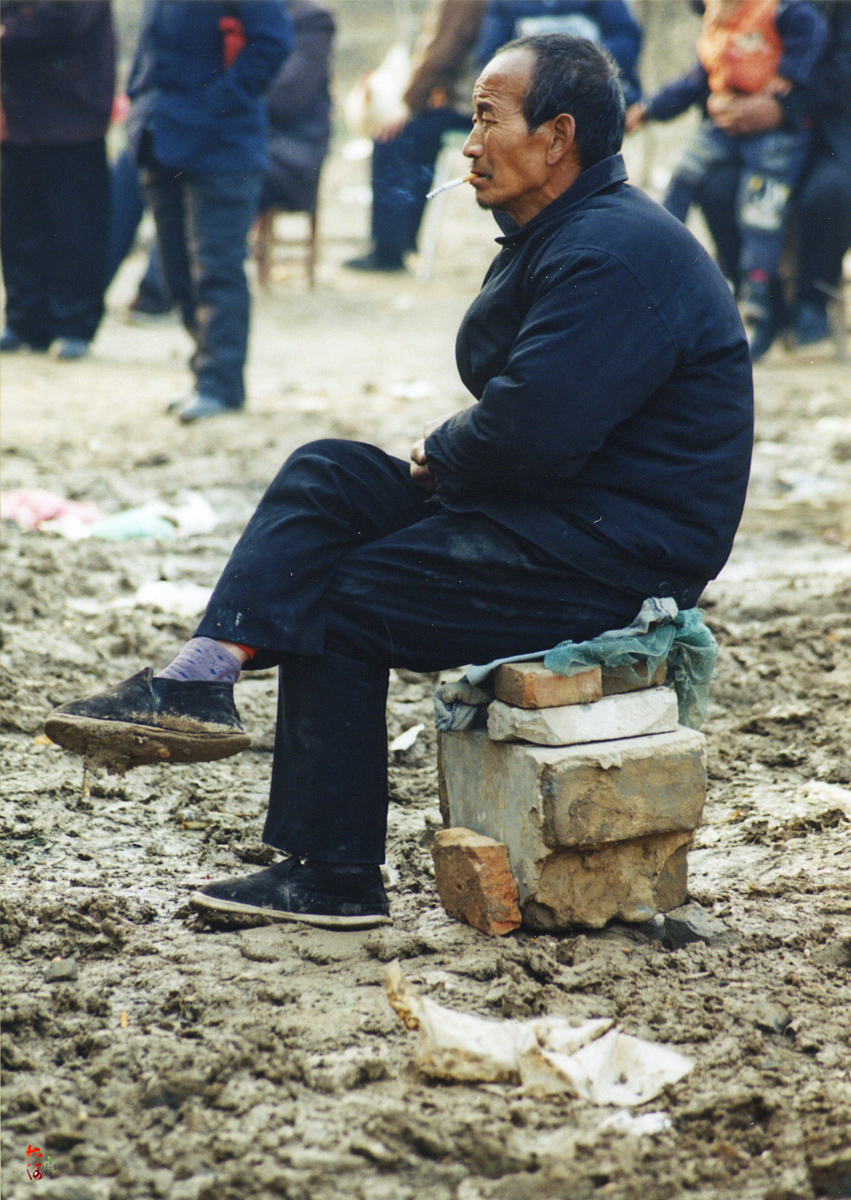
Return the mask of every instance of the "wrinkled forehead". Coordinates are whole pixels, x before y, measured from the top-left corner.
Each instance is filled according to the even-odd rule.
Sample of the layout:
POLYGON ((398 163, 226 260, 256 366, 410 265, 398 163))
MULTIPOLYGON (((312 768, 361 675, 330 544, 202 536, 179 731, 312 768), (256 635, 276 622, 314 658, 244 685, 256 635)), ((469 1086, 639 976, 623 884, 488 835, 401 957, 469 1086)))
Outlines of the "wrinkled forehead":
POLYGON ((473 107, 478 108, 484 106, 503 111, 516 111, 521 109, 531 81, 534 58, 529 50, 514 50, 495 56, 482 70, 473 88, 473 107))

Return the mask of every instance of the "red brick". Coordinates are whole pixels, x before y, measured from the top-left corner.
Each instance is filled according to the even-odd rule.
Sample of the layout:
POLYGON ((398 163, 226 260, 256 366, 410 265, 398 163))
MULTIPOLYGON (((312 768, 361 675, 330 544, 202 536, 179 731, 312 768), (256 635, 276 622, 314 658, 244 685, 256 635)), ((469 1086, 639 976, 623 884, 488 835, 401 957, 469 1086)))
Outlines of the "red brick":
POLYGON ((634 664, 631 669, 625 668, 603 668, 602 675, 602 695, 606 696, 653 687, 660 686, 665 683, 667 671, 665 662, 660 663, 653 675, 648 680, 648 665, 645 660, 634 664), (632 671, 638 676, 637 680, 630 678, 632 671))
POLYGON ((582 672, 569 676, 558 674, 545 668, 541 662, 520 662, 500 665, 494 673, 495 697, 505 703, 527 709, 553 707, 595 702, 602 697, 601 671, 599 665, 582 672))
POLYGON ((510 869, 506 845, 468 829, 456 828, 441 830, 436 834, 432 848, 436 882, 442 904, 449 915, 472 926, 485 934, 500 936, 510 932, 521 924, 517 887, 510 869))

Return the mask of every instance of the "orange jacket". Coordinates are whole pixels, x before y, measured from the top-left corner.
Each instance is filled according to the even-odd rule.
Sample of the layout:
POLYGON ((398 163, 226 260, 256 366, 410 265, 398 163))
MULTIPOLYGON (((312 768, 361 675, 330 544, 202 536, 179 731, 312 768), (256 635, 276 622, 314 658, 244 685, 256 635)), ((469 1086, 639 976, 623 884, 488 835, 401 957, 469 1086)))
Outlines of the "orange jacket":
POLYGON ((713 93, 728 90, 750 93, 760 92, 775 75, 782 56, 782 43, 774 21, 779 0, 707 0, 704 19, 697 47, 699 59, 707 73, 710 88, 713 93))

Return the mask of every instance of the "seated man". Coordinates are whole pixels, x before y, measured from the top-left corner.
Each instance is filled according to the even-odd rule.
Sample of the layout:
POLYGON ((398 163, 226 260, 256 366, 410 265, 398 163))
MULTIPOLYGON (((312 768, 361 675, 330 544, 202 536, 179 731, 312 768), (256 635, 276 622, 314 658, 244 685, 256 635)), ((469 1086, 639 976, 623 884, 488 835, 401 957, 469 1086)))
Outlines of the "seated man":
POLYGON ((429 428, 406 464, 369 445, 328 439, 295 451, 261 500, 220 579, 195 637, 156 677, 150 668, 108 692, 58 708, 45 725, 52 740, 102 762, 122 754, 123 761, 204 760, 245 747, 231 688, 242 667, 280 665, 279 710, 265 841, 289 856, 264 871, 206 886, 192 897, 197 907, 340 927, 380 924, 389 918, 381 877, 388 803, 385 704, 389 667, 428 671, 537 650, 569 638, 577 641, 629 623, 647 596, 672 596, 681 608, 690 608, 729 555, 745 499, 752 441, 752 376, 744 331, 730 291, 713 261, 680 223, 628 183, 620 155, 625 105, 611 58, 588 41, 559 34, 525 38, 506 47, 485 67, 474 88, 474 126, 465 146, 477 203, 510 218, 510 232, 459 330, 456 361, 475 403, 429 428))
POLYGON ((265 105, 269 124, 268 145, 269 156, 258 211, 281 208, 291 211, 310 211, 315 207, 321 170, 328 148, 331 129, 330 64, 335 25, 331 12, 313 0, 287 0, 286 9, 293 26, 293 47, 265 97, 265 105))

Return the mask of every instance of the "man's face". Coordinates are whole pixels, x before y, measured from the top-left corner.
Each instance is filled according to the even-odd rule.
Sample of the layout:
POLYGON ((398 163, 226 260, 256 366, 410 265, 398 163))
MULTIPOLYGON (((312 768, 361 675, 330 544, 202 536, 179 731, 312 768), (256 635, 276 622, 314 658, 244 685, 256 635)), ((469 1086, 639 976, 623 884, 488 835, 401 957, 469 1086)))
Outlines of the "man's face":
POLYGON ((547 160, 548 133, 546 124, 534 132, 529 131, 523 112, 523 101, 530 84, 534 58, 529 50, 513 50, 497 56, 484 68, 475 85, 473 93, 474 124, 463 151, 471 160, 472 182, 479 207, 505 212, 522 227, 553 198, 544 192, 553 172, 547 160))

